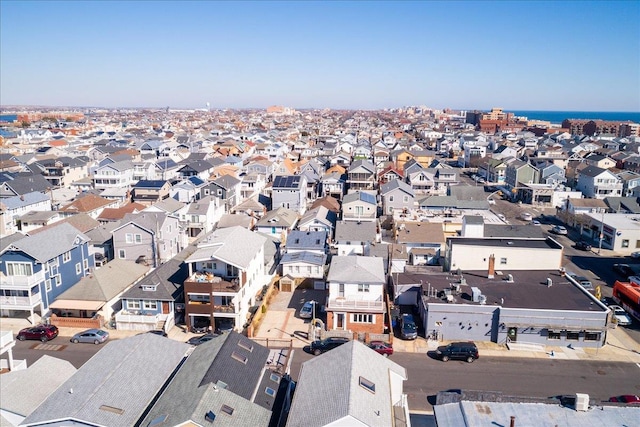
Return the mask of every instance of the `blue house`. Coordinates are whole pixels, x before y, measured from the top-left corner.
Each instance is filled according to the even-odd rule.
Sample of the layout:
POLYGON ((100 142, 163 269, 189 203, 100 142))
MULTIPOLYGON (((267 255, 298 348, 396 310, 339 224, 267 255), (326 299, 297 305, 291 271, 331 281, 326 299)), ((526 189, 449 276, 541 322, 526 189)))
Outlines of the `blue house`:
POLYGON ((29 320, 35 323, 34 313, 38 313, 42 318, 48 314, 50 305, 59 295, 74 285, 83 277, 89 274, 94 267, 94 258, 89 252, 89 238, 74 227, 66 222, 43 229, 29 236, 10 236, 11 239, 3 239, 0 248, 0 315, 6 317, 21 317, 27 311, 30 316, 29 320))

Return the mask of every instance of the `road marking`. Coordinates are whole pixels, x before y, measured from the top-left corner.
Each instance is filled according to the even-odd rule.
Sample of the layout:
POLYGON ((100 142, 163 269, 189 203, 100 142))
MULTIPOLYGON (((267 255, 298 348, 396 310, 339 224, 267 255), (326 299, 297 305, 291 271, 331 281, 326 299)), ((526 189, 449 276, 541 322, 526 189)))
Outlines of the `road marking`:
POLYGON ((67 347, 65 346, 67 345, 42 343, 43 344, 36 344, 31 347, 31 349, 47 351, 60 351, 67 347))

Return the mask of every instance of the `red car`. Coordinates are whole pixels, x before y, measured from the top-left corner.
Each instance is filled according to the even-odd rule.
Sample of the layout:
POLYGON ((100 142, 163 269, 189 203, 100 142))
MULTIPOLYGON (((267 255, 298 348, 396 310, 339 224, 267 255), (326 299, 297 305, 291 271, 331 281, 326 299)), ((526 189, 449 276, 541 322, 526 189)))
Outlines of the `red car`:
POLYGON ((614 402, 623 403, 627 404, 640 405, 640 397, 636 395, 623 395, 619 396, 610 397, 609 402, 614 402))
POLYGON ((55 338, 58 336, 58 328, 53 325, 41 325, 33 327, 22 329, 17 335, 17 340, 23 341, 27 339, 32 340, 39 340, 42 342, 46 342, 55 338))
POLYGON ((381 341, 373 341, 369 343, 369 347, 380 354, 386 357, 393 354, 393 348, 391 344, 385 343, 381 341))

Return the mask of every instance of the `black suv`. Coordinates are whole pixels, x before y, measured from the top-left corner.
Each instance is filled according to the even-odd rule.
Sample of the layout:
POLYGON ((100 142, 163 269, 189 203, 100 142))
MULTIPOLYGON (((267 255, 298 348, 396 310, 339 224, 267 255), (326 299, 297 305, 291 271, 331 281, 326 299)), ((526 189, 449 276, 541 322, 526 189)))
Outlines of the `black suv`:
POLYGON ((575 248, 581 250, 587 251, 591 251, 592 247, 590 244, 584 241, 579 241, 575 244, 575 248))
POLYGON ((315 355, 320 355, 320 354, 330 350, 348 342, 349 342, 349 338, 337 337, 330 337, 323 340, 319 340, 312 342, 310 346, 311 352, 315 355))
POLYGON ((441 360, 445 362, 451 359, 466 360, 469 364, 480 357, 476 345, 472 342, 455 342, 445 346, 438 347, 436 354, 441 360))
POLYGON ((413 340, 417 338, 417 328, 412 315, 408 314, 403 314, 401 320, 401 338, 407 340, 413 340))

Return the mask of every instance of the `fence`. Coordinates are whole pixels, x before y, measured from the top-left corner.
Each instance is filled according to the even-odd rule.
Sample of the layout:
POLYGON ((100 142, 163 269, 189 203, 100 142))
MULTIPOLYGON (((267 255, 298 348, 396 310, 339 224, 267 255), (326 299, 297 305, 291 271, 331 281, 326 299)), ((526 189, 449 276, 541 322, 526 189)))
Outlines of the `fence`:
POLYGON ((104 325, 101 317, 91 318, 82 318, 60 317, 53 315, 50 318, 50 324, 54 325, 57 327, 82 328, 88 329, 91 328, 100 328, 104 325))

